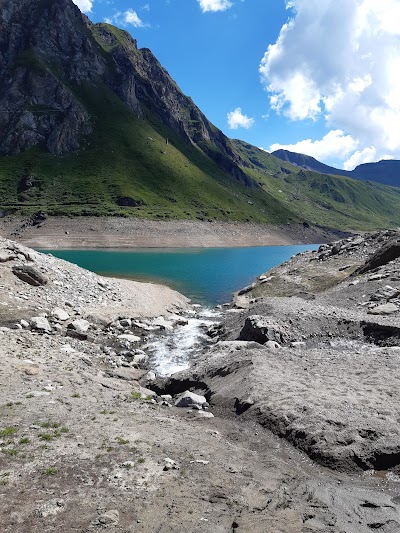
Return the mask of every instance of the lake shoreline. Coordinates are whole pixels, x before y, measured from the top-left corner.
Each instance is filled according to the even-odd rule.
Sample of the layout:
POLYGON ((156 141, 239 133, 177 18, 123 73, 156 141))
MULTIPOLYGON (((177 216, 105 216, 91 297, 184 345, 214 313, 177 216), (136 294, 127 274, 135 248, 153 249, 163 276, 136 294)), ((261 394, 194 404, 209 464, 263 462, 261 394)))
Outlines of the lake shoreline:
POLYGON ((151 248, 214 248, 268 246, 306 244, 319 244, 334 241, 351 234, 347 232, 305 224, 261 224, 230 222, 215 222, 184 220, 161 221, 153 220, 100 217, 48 217, 43 221, 20 217, 6 217, 0 220, 0 235, 14 240, 32 248, 47 249, 91 249, 95 248, 110 249, 151 248))

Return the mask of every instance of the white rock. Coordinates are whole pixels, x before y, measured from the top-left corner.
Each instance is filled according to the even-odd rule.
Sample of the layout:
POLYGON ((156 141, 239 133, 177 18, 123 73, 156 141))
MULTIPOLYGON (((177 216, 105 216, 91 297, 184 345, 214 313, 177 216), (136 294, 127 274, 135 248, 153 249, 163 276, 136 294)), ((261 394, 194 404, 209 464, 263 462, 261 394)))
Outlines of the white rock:
POLYGON ((272 340, 268 340, 264 345, 266 348, 276 350, 281 348, 281 345, 277 342, 272 340))
POLYGON ((126 341, 130 343, 140 342, 141 338, 132 334, 122 334, 117 336, 118 339, 126 341))
POLYGON ((87 332, 90 326, 90 324, 87 320, 81 319, 77 319, 71 323, 72 328, 79 333, 83 334, 87 332))
POLYGON ((34 391, 26 393, 27 398, 28 397, 36 397, 49 396, 50 394, 50 392, 44 391, 34 391))
POLYGON ((368 311, 368 314, 379 315, 389 315, 397 312, 399 309, 395 304, 391 303, 387 303, 378 306, 368 311))
POLYGON ((198 411, 196 411, 196 417, 201 418, 214 418, 214 416, 211 412, 200 410, 198 411))
POLYGON ((53 318, 54 318, 61 321, 65 321, 69 319, 70 317, 70 315, 64 310, 60 308, 55 308, 52 312, 51 314, 53 318))
POLYGON ((49 332, 51 331, 51 327, 47 319, 47 318, 40 316, 36 317, 32 317, 30 323, 31 327, 34 329, 41 331, 49 332))
POLYGON ((201 407, 205 404, 207 404, 207 401, 205 397, 191 392, 192 391, 186 391, 180 395, 175 402, 175 406, 184 408, 189 407, 196 405, 201 407))
POLYGON ((27 327, 28 329, 30 325, 29 322, 23 319, 21 319, 20 322, 21 326, 26 329, 27 327))

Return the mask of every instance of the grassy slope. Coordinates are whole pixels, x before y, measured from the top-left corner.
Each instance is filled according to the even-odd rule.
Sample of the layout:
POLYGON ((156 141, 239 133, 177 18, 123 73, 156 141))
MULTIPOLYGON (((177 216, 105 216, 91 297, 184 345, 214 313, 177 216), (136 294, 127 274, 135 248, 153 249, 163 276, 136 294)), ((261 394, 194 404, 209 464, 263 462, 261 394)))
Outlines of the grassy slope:
MULTIPOLYGON (((400 225, 400 190, 301 170, 243 142, 232 141, 235 149, 249 165, 242 168, 259 187, 246 188, 225 172, 196 147, 186 143, 145 109, 143 117, 138 118, 105 86, 70 87, 91 114, 95 133, 83 140, 81 152, 58 158, 37 149, 16 156, 0 157, 0 208, 11 207, 21 213, 30 213, 43 210, 50 214, 73 214, 120 215, 155 218, 192 218, 280 223, 306 221, 335 228, 365 229, 400 225), (40 184, 24 193, 25 202, 18 201, 17 185, 23 175, 35 175, 40 184), (115 203, 119 197, 130 197, 144 204, 134 208, 120 207, 115 203)), ((121 43, 125 37, 124 32, 115 28, 117 40, 121 43)), ((111 61, 109 48, 102 46, 102 54, 111 61)), ((95 35, 97 43, 102 40, 95 35)))
POLYGON ((291 214, 270 200, 267 194, 262 193, 256 207, 248 203, 248 196, 251 192, 222 171, 208 158, 196 148, 186 144, 160 123, 147 110, 144 118, 138 118, 131 113, 112 92, 105 87, 101 89, 81 88, 75 90, 91 113, 94 124, 94 134, 82 142, 82 150, 77 154, 58 157, 36 150, 17 155, 0 158, 0 195, 2 207, 16 207, 27 214, 44 208, 48 213, 95 214, 129 214, 146 217, 200 218, 265 221, 277 222, 291 214), (18 203, 17 184, 24 173, 36 176, 40 181, 40 188, 36 187, 27 193, 25 204, 18 203), (146 205, 136 208, 119 208, 116 204, 116 198, 126 196, 142 201, 146 205), (168 136, 169 144, 164 141, 168 136))
POLYGON ((400 225, 400 189, 396 187, 390 187, 370 182, 362 182, 345 177, 328 175, 299 169, 255 147, 239 141, 234 141, 236 149, 244 160, 248 161, 251 167, 244 170, 278 201, 284 206, 290 208, 293 212, 301 214, 304 220, 312 223, 335 227, 358 229, 367 229, 391 227, 400 225))

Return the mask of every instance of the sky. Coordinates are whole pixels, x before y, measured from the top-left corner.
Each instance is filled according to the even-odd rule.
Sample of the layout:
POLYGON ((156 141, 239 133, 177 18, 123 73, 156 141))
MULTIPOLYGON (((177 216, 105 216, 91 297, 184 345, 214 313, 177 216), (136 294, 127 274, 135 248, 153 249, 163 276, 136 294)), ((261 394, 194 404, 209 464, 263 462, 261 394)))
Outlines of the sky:
POLYGON ((150 49, 186 95, 190 96, 211 122, 232 138, 237 138, 269 151, 281 148, 310 155, 327 164, 350 170, 359 164, 384 159, 400 159, 400 0, 73 0, 93 22, 108 22, 125 29, 137 40, 138 46, 150 49))

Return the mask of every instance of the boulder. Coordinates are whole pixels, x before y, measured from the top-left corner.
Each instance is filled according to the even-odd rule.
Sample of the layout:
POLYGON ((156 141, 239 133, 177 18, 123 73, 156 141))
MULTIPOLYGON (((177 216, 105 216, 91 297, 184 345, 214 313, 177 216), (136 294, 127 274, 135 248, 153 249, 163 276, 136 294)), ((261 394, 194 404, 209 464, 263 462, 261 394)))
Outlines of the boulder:
POLYGON ((182 408, 188 407, 199 406, 197 407, 209 406, 205 397, 191 392, 192 391, 185 391, 176 399, 175 404, 176 407, 184 407, 182 408))
POLYGON ((369 310, 367 314, 380 315, 389 315, 395 313, 399 311, 399 309, 395 304, 391 303, 387 303, 378 306, 369 310))
POLYGON ((381 248, 366 261, 365 264, 358 268, 355 273, 358 274, 362 274, 387 264, 391 261, 400 257, 400 240, 398 239, 396 240, 391 240, 381 248))
POLYGON ((253 315, 247 318, 239 336, 239 340, 254 341, 260 344, 264 344, 269 341, 274 341, 277 343, 282 344, 286 343, 289 339, 288 335, 284 328, 267 317, 258 315, 253 315))
POLYGON ((47 319, 47 318, 38 316, 40 317, 32 317, 30 322, 31 328, 39 331, 46 332, 50 332, 52 328, 51 328, 50 324, 47 319))
POLYGON ((23 281, 33 286, 42 286, 47 284, 48 282, 47 278, 37 270, 30 266, 16 266, 12 268, 13 274, 23 281))

